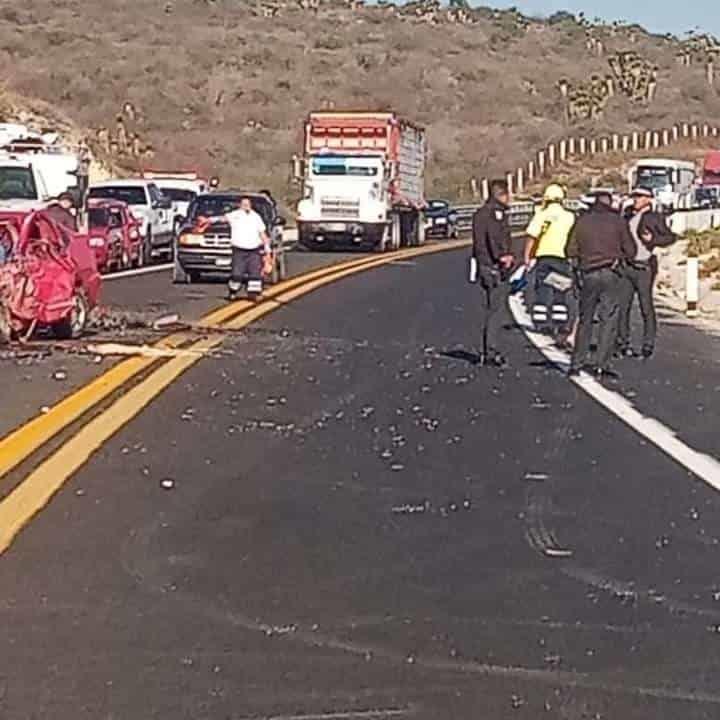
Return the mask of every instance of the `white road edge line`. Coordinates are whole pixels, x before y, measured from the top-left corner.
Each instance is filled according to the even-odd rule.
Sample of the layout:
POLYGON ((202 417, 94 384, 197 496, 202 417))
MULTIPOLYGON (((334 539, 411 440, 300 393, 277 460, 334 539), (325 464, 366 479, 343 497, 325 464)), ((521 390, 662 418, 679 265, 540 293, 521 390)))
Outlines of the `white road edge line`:
POLYGON ((104 275, 103 276, 103 280, 104 282, 143 275, 170 270, 173 266, 172 262, 163 264, 151 266, 104 275))
MULTIPOLYGON (((720 461, 714 457, 700 452, 690 447, 678 439, 675 431, 654 418, 648 417, 639 412, 625 397, 605 387, 587 374, 570 379, 601 405, 662 451, 716 490, 720 490, 720 461)), ((549 338, 534 331, 530 316, 520 295, 512 295, 509 301, 510 309, 515 321, 530 341, 546 359, 561 369, 568 370, 571 359, 567 353, 557 348, 549 338)))

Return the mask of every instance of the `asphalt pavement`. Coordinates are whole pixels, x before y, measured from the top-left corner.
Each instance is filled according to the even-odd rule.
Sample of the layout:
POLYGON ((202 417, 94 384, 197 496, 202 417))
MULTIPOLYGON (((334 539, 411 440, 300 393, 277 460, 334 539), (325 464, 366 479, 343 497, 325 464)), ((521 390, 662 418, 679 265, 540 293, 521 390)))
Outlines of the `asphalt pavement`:
MULTIPOLYGON (((715 569, 720 549, 720 494, 558 372, 507 316, 503 339, 511 365, 505 372, 474 365, 476 291, 465 283, 464 251, 391 264, 343 280, 286 305, 241 333, 228 334, 222 350, 193 367, 91 458, 0 558, 0 718, 23 719, 349 720, 398 718, 490 720, 714 720, 720 716, 720 580, 715 569)), ((665 319, 656 359, 622 363, 623 380, 608 389, 673 430, 684 443, 717 457, 718 341, 665 319)))
MULTIPOLYGON (((203 282, 191 285, 173 285, 169 269, 161 271, 118 278, 105 278, 99 310, 86 336, 79 342, 54 343, 51 338, 39 337, 22 347, 0 348, 0 370, 4 395, 3 412, 0 416, 0 437, 37 415, 73 391, 91 381, 117 363, 116 358, 86 352, 87 345, 108 342, 140 345, 155 342, 168 333, 167 326, 153 331, 153 322, 176 315, 180 323, 195 323, 205 314, 226 303, 227 285, 220 279, 210 278, 203 282)), ((363 257, 362 253, 314 253, 291 251, 287 253, 287 273, 292 277, 311 270, 363 257)))

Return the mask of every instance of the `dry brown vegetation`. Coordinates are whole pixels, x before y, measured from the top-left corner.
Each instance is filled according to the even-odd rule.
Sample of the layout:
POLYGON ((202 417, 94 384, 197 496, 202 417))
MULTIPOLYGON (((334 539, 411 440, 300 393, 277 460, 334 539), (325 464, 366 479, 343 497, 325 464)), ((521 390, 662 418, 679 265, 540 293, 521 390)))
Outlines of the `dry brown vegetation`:
MULTIPOLYGON (((430 132, 429 194, 467 194, 468 179, 511 170, 541 145, 568 134, 558 81, 580 83, 595 74, 607 74, 607 59, 589 50, 584 26, 568 17, 555 22, 527 21, 513 12, 471 11, 472 24, 449 23, 440 13, 435 22, 399 16, 393 7, 352 8, 341 2, 321 2, 318 9, 302 9, 298 3, 273 3, 275 17, 265 17, 261 6, 235 0, 115 0, 98 4, 74 0, 30 0, 0 8, 0 70, 9 90, 48 102, 89 130, 90 139, 101 126, 113 130, 118 112, 127 101, 138 111, 133 124, 143 143, 153 147, 155 166, 195 166, 221 175, 227 184, 269 187, 279 196, 288 197, 289 158, 299 148, 301 123, 307 111, 324 107, 397 110, 426 125, 430 132)), ((720 117, 719 90, 708 83, 702 63, 682 67, 676 60, 678 43, 634 29, 606 27, 593 31, 603 38, 603 53, 632 49, 659 67, 657 92, 652 104, 634 103, 621 94, 609 100, 601 116, 577 128, 577 132, 623 131, 720 117)))

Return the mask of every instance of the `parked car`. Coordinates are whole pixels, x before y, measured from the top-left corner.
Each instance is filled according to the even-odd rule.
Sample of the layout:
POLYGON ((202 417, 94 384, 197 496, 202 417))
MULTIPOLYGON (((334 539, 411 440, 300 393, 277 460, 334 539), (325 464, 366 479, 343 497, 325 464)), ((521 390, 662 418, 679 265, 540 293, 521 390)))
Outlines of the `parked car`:
POLYGON ((143 253, 144 248, 141 235, 141 225, 131 213, 126 203, 114 200, 92 199, 88 201, 88 226, 89 244, 95 254, 99 271, 104 272, 142 266, 144 260, 143 253))
POLYGON ((279 215, 275 201, 266 193, 229 190, 201 194, 191 203, 186 222, 180 230, 177 237, 173 274, 173 281, 177 283, 196 282, 204 275, 230 276, 232 254, 229 225, 221 221, 212 222, 201 230, 199 220, 217 218, 237 209, 243 197, 249 197, 255 210, 263 219, 270 235, 274 257, 273 270, 270 282, 276 282, 286 277, 283 230, 286 220, 279 215))
POLYGON ((695 189, 694 207, 704 209, 712 209, 720 207, 720 186, 701 186, 695 189))
POLYGON ((447 201, 443 200, 433 200, 428 202, 427 208, 425 210, 425 228, 426 236, 431 237, 458 238, 458 215, 456 211, 452 209, 447 201))
POLYGON ((174 236, 173 227, 173 209, 172 202, 164 196, 154 182, 144 179, 125 179, 108 181, 92 185, 87 196, 91 199, 104 199, 121 201, 127 204, 131 212, 140 224, 140 231, 143 242, 142 259, 145 264, 158 257, 172 257, 174 236))

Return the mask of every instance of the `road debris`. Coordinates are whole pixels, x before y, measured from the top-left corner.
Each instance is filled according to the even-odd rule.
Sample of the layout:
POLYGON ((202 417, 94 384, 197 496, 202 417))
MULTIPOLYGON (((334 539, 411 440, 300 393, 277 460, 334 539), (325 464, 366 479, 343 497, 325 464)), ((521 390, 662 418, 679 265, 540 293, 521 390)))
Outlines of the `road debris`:
POLYGON ((135 345, 114 343, 87 344, 87 350, 89 353, 99 357, 108 356, 139 356, 149 358, 164 358, 195 357, 208 355, 210 352, 206 350, 200 350, 173 348, 162 348, 145 344, 141 345, 135 345))
POLYGON ((160 484, 161 488, 165 490, 171 490, 175 488, 175 480, 171 478, 168 477, 161 479, 160 484))

